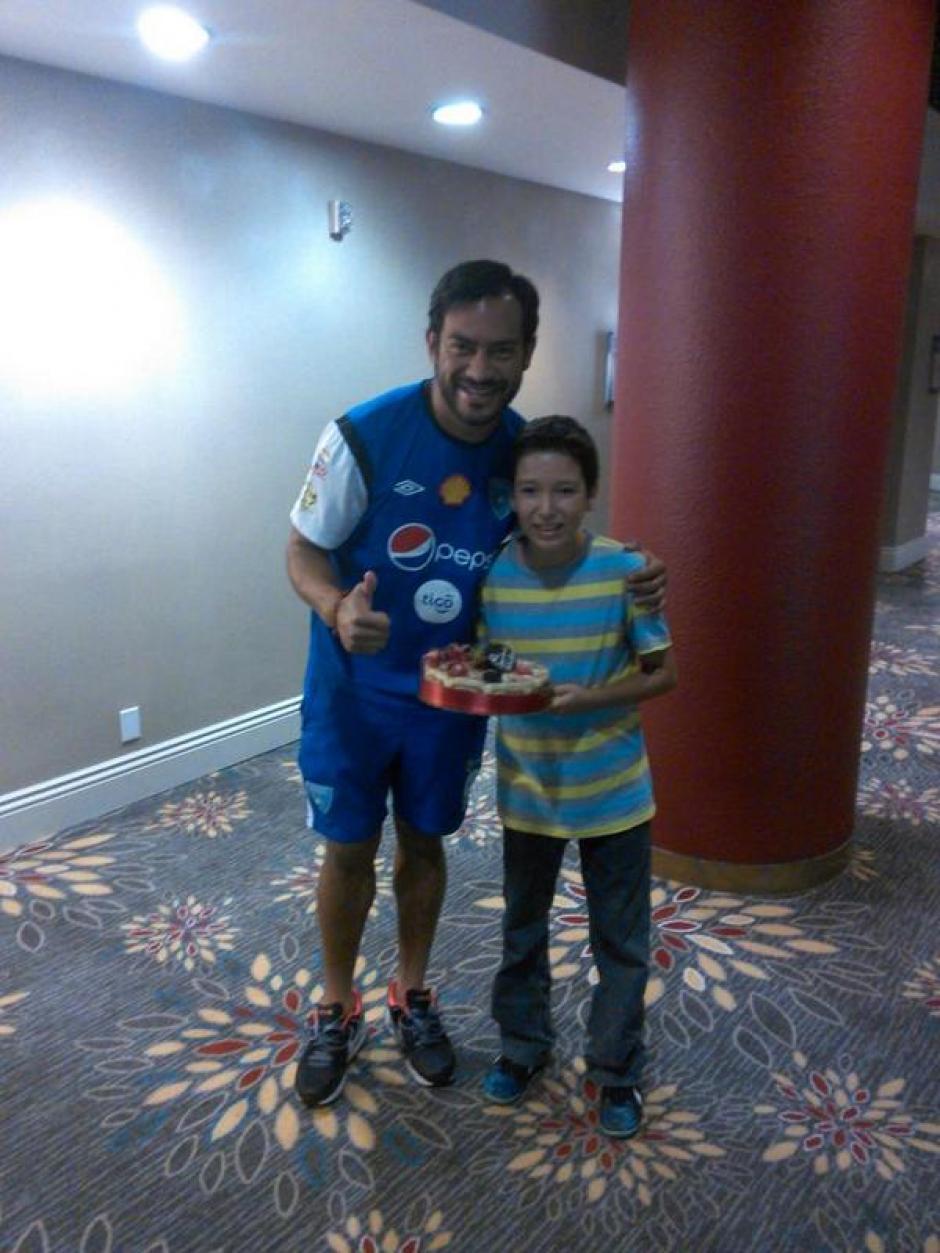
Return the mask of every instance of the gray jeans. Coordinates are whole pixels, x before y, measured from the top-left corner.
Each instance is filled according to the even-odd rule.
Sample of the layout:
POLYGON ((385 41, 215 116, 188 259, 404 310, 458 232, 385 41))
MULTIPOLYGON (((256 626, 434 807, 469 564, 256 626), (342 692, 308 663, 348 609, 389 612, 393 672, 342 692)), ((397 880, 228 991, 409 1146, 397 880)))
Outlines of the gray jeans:
MULTIPOLYGON (((577 841, 588 906, 590 944, 599 978, 592 995, 585 1054, 589 1078, 602 1085, 629 1085, 639 1081, 645 1055, 643 1042, 644 1002, 650 952, 650 823, 626 831, 577 841)), ((500 1028, 502 1052, 513 1061, 533 1067, 548 1059, 555 1036, 550 1008, 549 918, 557 878, 567 840, 506 829, 504 835, 504 876, 503 957, 493 985, 492 1014, 500 1028)))

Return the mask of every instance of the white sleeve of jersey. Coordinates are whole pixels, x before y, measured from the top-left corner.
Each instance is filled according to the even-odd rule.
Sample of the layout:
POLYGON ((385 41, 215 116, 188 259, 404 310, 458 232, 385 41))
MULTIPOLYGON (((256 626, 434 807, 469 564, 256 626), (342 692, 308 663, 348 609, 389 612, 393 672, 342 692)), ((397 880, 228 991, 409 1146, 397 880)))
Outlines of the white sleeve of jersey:
POLYGON ((326 550, 334 550, 348 538, 364 514, 368 503, 368 494, 356 460, 336 422, 331 422, 324 430, 317 445, 312 463, 299 496, 291 512, 290 519, 294 527, 310 542, 326 550))

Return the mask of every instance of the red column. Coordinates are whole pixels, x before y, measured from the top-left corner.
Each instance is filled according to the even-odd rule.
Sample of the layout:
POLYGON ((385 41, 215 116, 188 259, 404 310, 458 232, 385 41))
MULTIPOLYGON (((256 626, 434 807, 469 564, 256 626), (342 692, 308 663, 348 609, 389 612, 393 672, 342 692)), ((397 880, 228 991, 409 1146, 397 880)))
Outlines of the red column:
POLYGON ((627 79, 627 139, 612 499, 613 533, 639 537, 666 560, 670 571, 669 613, 680 671, 680 691, 645 711, 660 814, 653 828, 660 870, 710 885, 796 888, 835 872, 845 858, 852 830, 874 590, 879 513, 910 259, 934 17, 932 0, 632 0, 627 79))

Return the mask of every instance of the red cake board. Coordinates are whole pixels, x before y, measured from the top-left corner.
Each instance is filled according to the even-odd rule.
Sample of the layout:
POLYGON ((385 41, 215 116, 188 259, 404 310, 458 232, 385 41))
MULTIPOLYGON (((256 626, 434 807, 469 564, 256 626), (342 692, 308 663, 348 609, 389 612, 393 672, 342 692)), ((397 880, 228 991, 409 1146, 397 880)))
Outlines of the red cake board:
POLYGON ((436 707, 453 711, 484 716, 496 716, 502 714, 523 714, 541 711, 548 707, 552 699, 551 692, 547 690, 525 693, 490 693, 450 687, 438 681, 423 678, 420 684, 418 695, 423 702, 436 707))

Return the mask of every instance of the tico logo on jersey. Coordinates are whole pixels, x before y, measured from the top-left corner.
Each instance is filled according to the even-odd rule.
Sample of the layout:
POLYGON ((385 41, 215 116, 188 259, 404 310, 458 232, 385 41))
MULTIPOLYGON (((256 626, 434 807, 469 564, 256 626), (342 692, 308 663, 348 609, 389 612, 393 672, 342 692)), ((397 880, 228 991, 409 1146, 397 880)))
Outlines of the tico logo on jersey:
POLYGON ((409 571, 419 571, 431 563, 435 550, 435 536, 431 529, 421 523, 410 523, 397 528, 389 537, 387 548, 389 558, 396 567, 409 571))
POLYGON ((387 552, 390 560, 397 568, 408 571, 420 571, 433 562, 451 562, 458 566, 475 571, 488 568, 494 555, 481 550, 470 551, 447 542, 438 543, 434 532, 423 523, 410 523, 399 527, 390 534, 387 544, 387 552))

